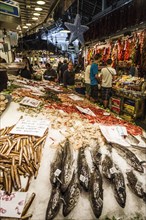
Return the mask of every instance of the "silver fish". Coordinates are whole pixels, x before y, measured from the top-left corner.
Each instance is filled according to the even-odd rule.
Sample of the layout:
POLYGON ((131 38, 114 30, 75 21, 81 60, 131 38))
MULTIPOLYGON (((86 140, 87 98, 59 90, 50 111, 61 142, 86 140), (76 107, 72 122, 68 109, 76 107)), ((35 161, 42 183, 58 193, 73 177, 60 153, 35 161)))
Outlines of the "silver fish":
POLYGON ((146 137, 142 136, 141 137, 141 138, 144 142, 146 145, 146 137))
POLYGON ((91 203, 92 209, 96 218, 99 218, 102 212, 103 206, 103 194, 102 181, 102 177, 99 169, 95 168, 94 167, 94 171, 91 176, 91 189, 90 193, 91 203))
POLYGON ((72 179, 67 189, 64 194, 64 199, 63 210, 63 214, 65 218, 72 210, 73 210, 77 203, 80 195, 80 191, 78 179, 77 178, 75 172, 74 173, 72 177, 72 179))
POLYGON ((138 180, 134 173, 131 171, 127 172, 126 173, 128 182, 128 186, 132 191, 132 192, 140 198, 143 198, 144 194, 143 190, 142 185, 138 180))
POLYGON ((129 144, 134 145, 138 145, 139 144, 139 140, 132 135, 128 134, 127 138, 126 136, 126 142, 127 140, 129 144))
POLYGON ((72 173, 73 157, 73 152, 72 152, 70 144, 68 138, 65 143, 64 149, 63 152, 62 170, 61 177, 61 191, 64 193, 69 185, 71 181, 73 172, 72 173))
POLYGON ((105 177, 110 180, 114 177, 113 176, 111 172, 111 168, 113 167, 113 162, 111 157, 107 155, 105 155, 105 157, 102 162, 102 172, 105 177))
POLYGON ((50 172, 50 182, 55 185, 57 185, 57 183, 60 183, 60 179, 62 170, 62 162, 63 154, 63 150, 59 150, 57 153, 56 157, 52 164, 51 163, 50 172))
POLYGON ((139 160, 133 152, 126 148, 122 146, 115 144, 111 145, 118 150, 118 153, 124 157, 129 165, 131 166, 136 170, 142 173, 144 172, 144 169, 139 160))
POLYGON ((61 203, 61 193, 58 185, 57 187, 53 187, 52 190, 49 202, 48 203, 46 214, 45 220, 50 220, 54 219, 54 218, 58 213, 60 209, 61 203))
POLYGON ((126 199, 126 189, 125 184, 124 177, 121 171, 119 169, 117 173, 116 171, 114 174, 114 178, 112 180, 114 192, 114 195, 119 205, 123 208, 125 207, 126 199))
POLYGON ((90 189, 90 179, 91 175, 90 170, 88 164, 86 160, 84 149, 85 148, 81 148, 79 149, 78 162, 78 178, 81 186, 82 186, 84 190, 88 192, 90 189))

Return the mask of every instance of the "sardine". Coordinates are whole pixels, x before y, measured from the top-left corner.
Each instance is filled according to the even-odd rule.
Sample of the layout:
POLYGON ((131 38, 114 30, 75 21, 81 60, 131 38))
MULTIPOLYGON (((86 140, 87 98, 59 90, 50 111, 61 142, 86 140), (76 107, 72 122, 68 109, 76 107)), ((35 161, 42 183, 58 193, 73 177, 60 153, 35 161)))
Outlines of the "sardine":
POLYGON ((66 190, 71 181, 72 177, 72 170, 73 160, 73 156, 72 152, 73 153, 70 146, 69 140, 68 139, 65 143, 65 145, 63 151, 62 169, 61 178, 61 191, 64 193, 66 190))
POLYGON ((74 171, 73 177, 72 175, 72 179, 67 189, 64 194, 64 199, 63 210, 63 214, 65 218, 72 210, 73 210, 77 203, 80 195, 80 188, 78 180, 76 175, 74 171))
POLYGON ((119 169, 118 172, 114 172, 114 178, 112 180, 114 192, 114 195, 119 205, 123 208, 125 207, 126 199, 126 188, 123 174, 122 173, 119 169))
POLYGON ((63 150, 58 150, 57 153, 56 157, 54 161, 51 165, 50 170, 50 181, 51 183, 56 185, 60 179, 62 170, 62 164, 63 154, 63 150))
POLYGON ((60 188, 58 185, 57 187, 53 187, 52 190, 49 202, 48 203, 46 214, 46 215, 45 219, 48 220, 54 219, 55 217, 58 213, 60 209, 61 203, 61 193, 59 188, 60 188))
POLYGON ((143 198, 144 192, 143 193, 142 183, 138 181, 137 177, 135 175, 132 171, 128 171, 130 172, 126 172, 127 176, 128 183, 128 187, 132 190, 132 192, 140 198, 143 198))
POLYGON ((112 166, 113 168, 113 162, 111 157, 107 155, 105 155, 105 157, 102 162, 102 172, 105 177, 110 180, 113 178, 113 174, 111 172, 112 166))
POLYGON ((78 177, 80 184, 83 188, 84 190, 88 192, 90 189, 90 181, 91 175, 90 170, 88 164, 86 160, 84 149, 85 148, 81 148, 79 149, 78 162, 78 177))
POLYGON ((91 176, 91 190, 90 194, 91 202, 92 209, 96 218, 99 218, 102 212, 103 206, 103 197, 102 178, 100 171, 98 168, 94 168, 94 171, 91 176))
POLYGON ((144 169, 139 160, 133 152, 126 148, 116 144, 113 144, 113 147, 117 149, 119 154, 120 154, 125 157, 126 160, 128 164, 134 168, 136 170, 142 173, 144 172, 144 169))

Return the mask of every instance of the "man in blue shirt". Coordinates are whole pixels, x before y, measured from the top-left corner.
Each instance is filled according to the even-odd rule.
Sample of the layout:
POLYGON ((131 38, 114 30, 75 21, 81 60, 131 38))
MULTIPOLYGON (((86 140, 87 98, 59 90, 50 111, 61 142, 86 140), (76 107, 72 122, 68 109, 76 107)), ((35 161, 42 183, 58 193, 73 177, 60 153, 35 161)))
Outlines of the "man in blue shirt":
POLYGON ((97 102, 98 98, 98 63, 101 58, 101 55, 100 54, 96 54, 94 58, 94 61, 92 65, 91 64, 90 72, 91 88, 91 101, 96 102, 97 102))

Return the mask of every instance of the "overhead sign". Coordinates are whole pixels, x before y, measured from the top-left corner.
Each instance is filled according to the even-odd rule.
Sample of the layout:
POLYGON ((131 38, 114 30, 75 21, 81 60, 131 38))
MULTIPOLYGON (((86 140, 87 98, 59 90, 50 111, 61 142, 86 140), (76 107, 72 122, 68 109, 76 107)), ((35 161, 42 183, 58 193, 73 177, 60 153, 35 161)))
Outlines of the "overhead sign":
POLYGON ((20 13, 19 6, 12 4, 7 3, 0 1, 0 13, 1 13, 17 17, 20 17, 20 13))

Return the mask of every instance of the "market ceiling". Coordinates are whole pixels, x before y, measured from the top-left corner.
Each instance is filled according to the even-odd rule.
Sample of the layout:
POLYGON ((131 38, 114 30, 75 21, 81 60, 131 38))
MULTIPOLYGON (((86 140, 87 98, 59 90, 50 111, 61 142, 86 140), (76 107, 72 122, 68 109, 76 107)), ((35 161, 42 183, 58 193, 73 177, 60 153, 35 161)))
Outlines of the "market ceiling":
MULTIPOLYGON (((44 27, 45 26, 49 27, 60 19, 64 21, 69 21, 73 22, 74 18, 78 12, 81 16, 82 20, 82 24, 87 24, 91 21, 93 17, 103 10, 103 8, 110 7, 108 6, 113 5, 122 0, 68 0, 45 0, 41 1, 37 0, 16 0, 16 2, 18 2, 20 6, 21 16, 21 24, 17 29, 21 32, 30 34, 35 32, 40 28, 44 27)), ((10 0, 1 0, 8 3, 12 2, 10 0)))

